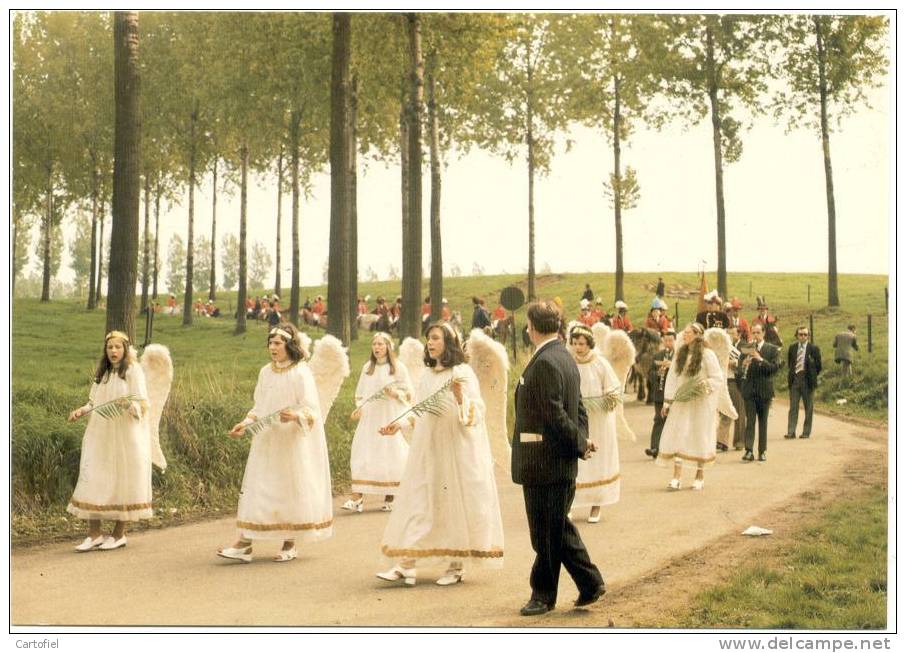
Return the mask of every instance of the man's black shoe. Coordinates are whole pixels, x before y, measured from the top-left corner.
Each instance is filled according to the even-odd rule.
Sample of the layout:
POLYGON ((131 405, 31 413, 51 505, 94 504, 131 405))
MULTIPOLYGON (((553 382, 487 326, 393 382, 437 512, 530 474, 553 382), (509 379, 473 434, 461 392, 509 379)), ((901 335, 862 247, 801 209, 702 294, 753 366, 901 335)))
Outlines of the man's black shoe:
POLYGON ((523 616, 535 616, 543 614, 552 610, 553 606, 536 599, 530 599, 520 610, 520 614, 523 616))
POLYGON ((758 461, 761 462, 766 462, 766 454, 762 452, 763 453, 759 453, 758 457, 758 461))
POLYGON ((746 451, 742 458, 743 461, 748 462, 754 461, 754 456, 752 451, 750 450, 746 450, 746 451))
POLYGON ((658 450, 654 449, 646 448, 644 451, 647 456, 649 456, 653 458, 657 458, 658 454, 658 450))
POLYGON ((810 434, 803 434, 799 436, 801 440, 802 439, 808 439, 810 436, 810 434))
POLYGON ((728 448, 726 444, 720 442, 716 444, 716 447, 717 451, 724 452, 728 451, 728 448))
POLYGON ((795 434, 788 433, 784 435, 784 439, 794 439, 796 438, 795 434))
POLYGON ((606 586, 602 583, 589 595, 580 594, 574 604, 577 607, 582 607, 597 602, 606 592, 606 586))

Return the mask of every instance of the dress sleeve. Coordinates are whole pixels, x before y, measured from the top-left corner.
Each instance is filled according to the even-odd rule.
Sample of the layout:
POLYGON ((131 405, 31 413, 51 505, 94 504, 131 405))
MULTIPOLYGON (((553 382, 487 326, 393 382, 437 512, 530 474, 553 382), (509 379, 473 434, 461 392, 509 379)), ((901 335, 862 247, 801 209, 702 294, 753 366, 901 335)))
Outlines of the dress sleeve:
POLYGON ((93 407, 95 403, 99 389, 99 384, 93 381, 89 390, 88 406, 93 407))
POLYGON ((144 371, 140 364, 134 363, 129 366, 126 377, 128 393, 137 398, 132 400, 132 412, 134 417, 141 419, 147 414, 149 406, 148 401, 148 395, 144 371))
POLYGON ((609 361, 602 357, 598 357, 602 364, 601 367, 601 372, 602 394, 606 394, 610 392, 615 388, 621 391, 622 385, 617 375, 609 361))
POLYGON ((664 387, 664 396, 665 402, 672 402, 674 398, 679 385, 679 374, 676 368, 676 357, 674 357, 668 370, 664 387))
POLYGON ((361 408, 364 402, 367 397, 365 397, 367 382, 366 368, 368 364, 366 362, 366 367, 363 367, 359 377, 355 391, 354 399, 356 408, 361 408))
POLYGON ((301 379, 300 395, 300 404, 299 408, 306 419, 310 418, 316 423, 322 420, 317 386, 312 372, 306 363, 299 363, 299 371, 301 379))
POLYGON ((712 392, 718 393, 722 393, 726 386, 726 382, 725 377, 721 370, 719 362, 715 354, 711 351, 706 349, 703 354, 702 363, 702 370, 710 387, 712 392))
POLYGON ((458 406, 460 424, 467 428, 474 427, 485 419, 485 405, 480 393, 480 386, 473 370, 466 364, 455 367, 453 372, 456 377, 463 379, 462 384, 463 403, 458 406))
POLYGON ((405 395, 400 397, 400 401, 406 405, 410 405, 414 402, 415 393, 411 378, 407 368, 401 361, 397 360, 396 363, 396 377, 397 381, 405 385, 405 389, 400 392, 400 394, 405 395))
POLYGON ((263 390, 263 383, 262 383, 265 372, 265 368, 262 368, 259 372, 258 378, 254 392, 253 399, 253 406, 247 414, 246 419, 256 420, 264 415, 262 408, 263 390))

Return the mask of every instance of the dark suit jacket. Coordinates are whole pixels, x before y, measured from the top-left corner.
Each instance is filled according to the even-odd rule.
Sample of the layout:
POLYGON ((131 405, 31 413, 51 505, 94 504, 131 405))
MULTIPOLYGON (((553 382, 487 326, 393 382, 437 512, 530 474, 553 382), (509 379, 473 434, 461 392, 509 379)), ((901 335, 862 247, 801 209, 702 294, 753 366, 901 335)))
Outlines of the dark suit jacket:
POLYGON ((764 400, 773 398, 774 394, 773 376, 778 371, 780 360, 779 356, 780 348, 765 341, 761 350, 762 361, 754 360, 750 363, 744 380, 741 377, 747 355, 741 355, 739 363, 737 377, 743 397, 747 400, 756 398, 764 400))
MULTIPOLYGON (((822 366, 820 349, 811 343, 807 343, 805 354, 805 366, 806 384, 809 389, 813 389, 817 387, 818 383, 818 375, 822 371, 822 366)), ((799 342, 795 342, 789 347, 787 364, 788 368, 787 376, 789 385, 792 385, 795 377, 796 360, 798 355, 799 342)))
POLYGON ((540 485, 574 481, 578 470, 577 460, 587 451, 587 414, 580 400, 580 377, 576 363, 560 340, 555 340, 544 345, 528 363, 517 386, 515 396, 515 429, 512 446, 512 477, 515 484, 540 485), (520 433, 540 434, 543 440, 536 442, 521 442, 520 433))
POLYGON ((666 368, 660 377, 657 372, 658 368, 656 363, 666 360, 671 360, 675 350, 664 348, 655 353, 653 359, 654 363, 651 368, 649 376, 649 382, 653 401, 657 403, 663 403, 664 399, 664 386, 666 378, 666 368))

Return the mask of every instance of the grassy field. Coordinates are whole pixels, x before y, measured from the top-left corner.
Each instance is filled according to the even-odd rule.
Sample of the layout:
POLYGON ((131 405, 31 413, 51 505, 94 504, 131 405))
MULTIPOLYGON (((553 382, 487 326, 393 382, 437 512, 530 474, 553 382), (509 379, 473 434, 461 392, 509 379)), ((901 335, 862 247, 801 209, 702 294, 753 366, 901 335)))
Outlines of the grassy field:
MULTIPOLYGON (((16 299, 13 306, 12 337, 12 399, 13 541, 21 543, 80 532, 82 523, 68 518, 64 509, 76 481, 84 422, 69 424, 64 420, 69 411, 85 402, 92 372, 101 352, 105 318, 103 311, 86 312, 82 304, 68 299, 42 304, 35 300, 16 299)), ((180 318, 156 317, 153 340, 170 347, 176 374, 162 425, 162 444, 170 465, 165 475, 154 472, 155 515, 152 526, 234 512, 249 441, 232 441, 224 433, 248 411, 258 369, 267 362, 265 324, 250 323, 246 334, 233 336, 234 320, 198 318, 192 327, 182 327, 180 318)), ((738 274, 729 274, 730 293, 744 301, 746 318, 754 316, 754 294, 767 296, 785 343, 791 343, 796 326, 813 315, 816 338, 827 364, 818 393, 819 406, 834 412, 887 420, 887 323, 884 301, 885 276, 845 275, 840 278, 841 309, 820 308, 826 303, 824 275, 738 274), (843 379, 833 363, 832 337, 852 321, 859 326, 860 347, 854 379, 843 379), (873 353, 867 353, 865 315, 873 314, 873 353), (811 284, 811 304, 807 300, 807 284, 811 284)), ((366 336, 350 346, 351 377, 345 382, 327 422, 330 460, 335 491, 345 491, 349 480, 349 453, 354 427, 349 420, 357 375, 368 354, 370 341, 366 336)), ((578 300, 587 281, 608 306, 613 298, 613 281, 610 273, 539 276, 536 291, 543 298, 561 297, 568 315, 578 314, 578 300)), ((459 310, 469 325, 472 295, 485 296, 491 309, 503 287, 525 282, 521 275, 452 278, 445 281, 445 293, 453 310, 459 310)), ((643 324, 657 274, 628 274, 626 280, 626 298, 634 324, 643 324)), ((399 282, 360 283, 360 294, 393 298, 398 294, 399 282)), ((668 288, 676 284, 698 288, 696 273, 662 273, 668 288)), ((668 299, 683 324, 695 315, 696 301, 668 299)), ((235 294, 223 293, 217 304, 224 310, 235 306, 235 294)), ((511 381, 517 378, 528 352, 523 352, 511 371, 511 381)), ((318 287, 302 289, 302 298, 327 293, 318 287)), ((777 387, 785 392, 785 374, 780 373, 777 387)), ((519 326, 524 325, 524 310, 516 314, 519 326)), ((144 334, 143 320, 135 330, 144 334)))

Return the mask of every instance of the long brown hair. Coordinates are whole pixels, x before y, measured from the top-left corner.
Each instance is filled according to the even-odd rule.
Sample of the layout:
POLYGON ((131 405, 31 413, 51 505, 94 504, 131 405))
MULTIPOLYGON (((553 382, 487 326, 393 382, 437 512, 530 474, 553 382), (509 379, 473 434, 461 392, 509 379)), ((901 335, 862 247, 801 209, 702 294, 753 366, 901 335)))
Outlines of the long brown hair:
POLYGON ((285 348, 288 356, 294 364, 306 358, 305 353, 300 346, 297 339, 298 329, 290 323, 282 322, 268 332, 267 344, 269 344, 272 338, 280 338, 285 344, 285 348), (270 333, 276 329, 279 329, 290 334, 291 338, 288 340, 279 333, 270 333))
POLYGON ((125 380, 127 371, 130 364, 130 347, 128 337, 124 333, 116 331, 112 331, 105 336, 103 351, 95 373, 95 382, 99 384, 109 378, 111 371, 115 370, 120 378, 125 380), (115 368, 109 359, 106 352, 106 347, 109 340, 114 338, 118 338, 122 341, 124 349, 123 356, 117 368, 115 368))
POLYGON ((695 339, 689 344, 683 344, 678 351, 676 360, 678 373, 682 374, 686 366, 687 360, 689 364, 686 373, 693 378, 700 371, 702 364, 703 350, 705 346, 702 334, 696 332, 695 339))
POLYGON ((441 322, 436 322, 428 327, 425 333, 426 343, 424 349, 424 362, 426 366, 433 368, 440 364, 443 368, 448 369, 456 365, 464 363, 468 360, 461 344, 452 327, 445 323, 441 322), (444 351, 439 361, 434 360, 428 353, 427 343, 427 339, 430 333, 434 329, 440 330, 443 335, 444 345, 444 351))
MULTIPOLYGON (((389 366, 391 376, 395 376, 396 372, 396 356, 393 349, 393 344, 390 336, 378 331, 372 339, 372 343, 379 337, 385 340, 387 352, 387 362, 389 366)), ((368 375, 372 375, 378 362, 372 349, 370 355, 369 362, 369 366, 365 373, 368 375)))

